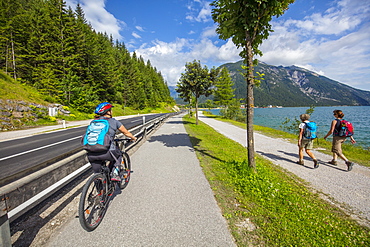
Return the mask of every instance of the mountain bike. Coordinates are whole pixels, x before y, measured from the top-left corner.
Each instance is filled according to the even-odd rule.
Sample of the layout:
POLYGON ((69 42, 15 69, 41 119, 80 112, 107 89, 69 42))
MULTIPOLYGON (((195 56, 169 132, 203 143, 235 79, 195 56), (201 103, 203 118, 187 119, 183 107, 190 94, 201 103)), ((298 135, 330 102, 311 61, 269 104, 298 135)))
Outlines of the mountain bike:
POLYGON ((111 181, 111 172, 108 166, 110 161, 103 162, 101 172, 92 175, 88 180, 84 186, 81 194, 78 213, 79 213, 79 220, 82 227, 88 232, 95 230, 101 222, 106 212, 113 195, 116 189, 125 189, 130 180, 130 176, 132 172, 131 167, 130 157, 125 151, 125 144, 132 139, 115 139, 114 142, 122 152, 122 161, 119 169, 119 173, 121 180, 120 182, 116 181, 111 181))

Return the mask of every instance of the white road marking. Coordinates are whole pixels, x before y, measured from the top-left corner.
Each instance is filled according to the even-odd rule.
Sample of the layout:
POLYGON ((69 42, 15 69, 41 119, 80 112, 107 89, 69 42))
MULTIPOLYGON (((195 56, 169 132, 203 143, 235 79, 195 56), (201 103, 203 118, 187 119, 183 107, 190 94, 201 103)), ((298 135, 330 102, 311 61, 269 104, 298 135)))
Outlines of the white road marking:
POLYGON ((76 137, 72 138, 66 140, 55 143, 41 147, 34 149, 30 150, 20 153, 9 156, 2 158, 0 158, 0 161, 6 160, 14 157, 20 156, 24 154, 30 153, 35 151, 43 149, 60 144, 66 142, 76 139, 81 138, 81 136, 76 137))

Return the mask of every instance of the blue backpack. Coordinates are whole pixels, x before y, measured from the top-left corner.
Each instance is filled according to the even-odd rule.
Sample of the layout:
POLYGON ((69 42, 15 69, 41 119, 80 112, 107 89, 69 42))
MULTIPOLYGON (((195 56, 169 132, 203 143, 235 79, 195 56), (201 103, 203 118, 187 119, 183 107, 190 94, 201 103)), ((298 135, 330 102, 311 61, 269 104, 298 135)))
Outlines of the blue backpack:
POLYGON ((85 150, 89 152, 101 152, 108 151, 110 147, 112 142, 112 138, 110 137, 108 133, 109 127, 109 123, 107 119, 97 119, 92 121, 91 121, 90 125, 87 127, 85 135, 82 138, 82 145, 85 150))
POLYGON ((309 123, 305 123, 305 130, 303 136, 307 139, 313 139, 317 138, 317 126, 315 122, 307 122, 309 123))

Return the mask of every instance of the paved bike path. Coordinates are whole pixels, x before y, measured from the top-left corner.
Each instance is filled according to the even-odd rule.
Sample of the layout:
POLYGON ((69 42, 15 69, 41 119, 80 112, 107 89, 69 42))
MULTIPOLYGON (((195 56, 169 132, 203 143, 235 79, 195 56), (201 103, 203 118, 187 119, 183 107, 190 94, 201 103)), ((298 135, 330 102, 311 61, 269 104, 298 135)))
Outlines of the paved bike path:
MULTIPOLYGON (((320 164, 319 168, 313 170, 313 161, 305 154, 304 162, 306 166, 302 166, 295 163, 298 159, 298 146, 282 139, 271 138, 258 133, 254 133, 255 152, 270 160, 274 163, 291 172, 310 183, 312 187, 333 198, 338 206, 343 205, 346 209, 351 208, 353 217, 358 219, 358 215, 365 220, 359 220, 370 227, 370 169, 366 167, 355 164, 352 171, 347 172, 347 167, 342 160, 338 161, 338 166, 329 165, 327 162, 332 159, 332 156, 321 153, 317 151, 313 151, 320 164)), ((246 130, 235 126, 231 124, 216 120, 205 116, 200 111, 199 119, 220 133, 246 147, 246 130)))
POLYGON ((210 186, 203 173, 182 122, 182 115, 171 117, 164 124, 131 156, 133 173, 129 185, 121 193, 114 197, 102 222, 94 232, 85 232, 80 225, 78 218, 74 218, 49 240, 48 246, 154 246, 235 246, 232 236, 217 204, 210 186))

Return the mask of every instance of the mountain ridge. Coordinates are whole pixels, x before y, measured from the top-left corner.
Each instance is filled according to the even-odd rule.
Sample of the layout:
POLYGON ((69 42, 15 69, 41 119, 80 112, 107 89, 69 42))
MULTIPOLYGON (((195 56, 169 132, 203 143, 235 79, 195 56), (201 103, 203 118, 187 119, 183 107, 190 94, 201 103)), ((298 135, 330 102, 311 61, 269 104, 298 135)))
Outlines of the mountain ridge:
MULTIPOLYGON (((260 61, 255 68, 255 72, 264 73, 264 80, 261 80, 260 86, 254 86, 255 106, 277 105, 282 106, 309 106, 307 105, 320 106, 347 105, 355 106, 358 105, 370 105, 370 92, 354 88, 311 71, 294 65, 285 67, 269 65, 260 61)), ((229 71, 234 84, 236 98, 245 98, 246 92, 246 85, 245 78, 240 74, 241 70, 242 60, 235 63, 228 63, 219 67, 226 67, 229 71)))

